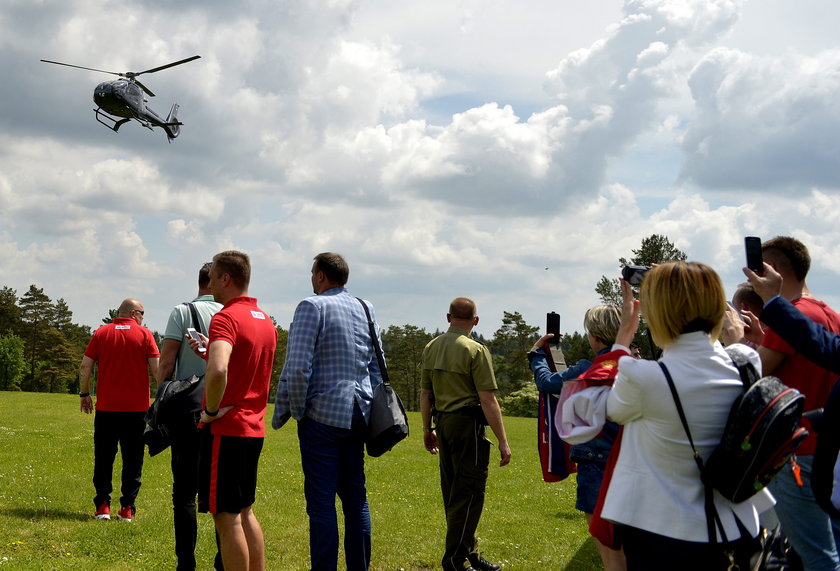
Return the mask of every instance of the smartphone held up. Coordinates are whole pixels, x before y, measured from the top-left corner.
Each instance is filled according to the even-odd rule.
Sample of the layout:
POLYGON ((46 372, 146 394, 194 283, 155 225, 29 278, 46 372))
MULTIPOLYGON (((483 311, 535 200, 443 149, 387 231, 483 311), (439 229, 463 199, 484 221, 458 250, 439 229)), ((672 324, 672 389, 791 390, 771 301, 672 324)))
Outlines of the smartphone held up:
POLYGON ((622 269, 622 278, 628 282, 631 286, 640 286, 646 274, 651 268, 651 266, 625 265, 622 269))
POLYGON ((764 270, 763 261, 761 241, 760 237, 748 236, 745 239, 746 264, 749 269, 757 274, 762 274, 764 270))
POLYGON ((560 332, 560 315, 553 311, 546 314, 546 332, 554 336, 549 340, 549 343, 555 346, 559 346, 561 341, 560 332))

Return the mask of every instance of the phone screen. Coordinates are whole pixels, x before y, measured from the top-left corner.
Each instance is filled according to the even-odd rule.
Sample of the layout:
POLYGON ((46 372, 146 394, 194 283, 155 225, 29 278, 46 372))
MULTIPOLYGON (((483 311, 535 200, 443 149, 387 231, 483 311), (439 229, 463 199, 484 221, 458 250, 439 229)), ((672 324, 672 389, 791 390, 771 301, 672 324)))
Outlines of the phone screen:
POLYGON ((552 344, 559 345, 560 341, 560 314, 553 312, 546 313, 546 332, 555 335, 548 341, 552 344))
POLYGON ((198 351, 203 353, 207 350, 202 340, 197 331, 193 328, 187 328, 187 332, 189 336, 199 342, 199 346, 198 351))
POLYGON ((748 268, 754 272, 760 274, 764 272, 763 260, 761 244, 761 239, 758 237, 749 236, 745 238, 746 262, 748 268))

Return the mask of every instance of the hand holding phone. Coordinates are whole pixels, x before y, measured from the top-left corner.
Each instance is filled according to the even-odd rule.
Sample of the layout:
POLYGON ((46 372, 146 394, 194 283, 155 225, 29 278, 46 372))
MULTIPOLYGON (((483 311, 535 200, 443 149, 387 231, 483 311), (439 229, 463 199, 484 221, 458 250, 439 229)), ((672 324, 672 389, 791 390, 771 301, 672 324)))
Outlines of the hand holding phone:
POLYGON ((206 352, 206 348, 202 339, 198 332, 193 328, 187 328, 187 334, 198 343, 198 352, 202 353, 206 352))

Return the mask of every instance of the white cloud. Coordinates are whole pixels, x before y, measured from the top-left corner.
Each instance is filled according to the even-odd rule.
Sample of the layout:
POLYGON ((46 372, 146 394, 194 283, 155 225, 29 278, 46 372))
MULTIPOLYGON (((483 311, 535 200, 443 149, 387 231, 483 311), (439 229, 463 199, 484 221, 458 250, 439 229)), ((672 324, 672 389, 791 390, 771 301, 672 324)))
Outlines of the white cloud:
POLYGON ((719 48, 712 51, 697 64, 689 80, 692 95, 697 107, 697 118, 689 126, 681 144, 687 156, 682 171, 683 178, 706 187, 728 189, 739 188, 784 191, 793 189, 800 191, 813 185, 837 187, 837 159, 839 147, 840 116, 835 103, 840 94, 840 49, 822 52, 812 57, 790 54, 780 57, 759 57, 727 48, 719 48))
MULTIPOLYGON (((664 234, 692 257, 718 266, 728 286, 741 281, 742 235, 793 234, 807 242, 815 258, 812 288, 827 299, 840 268, 836 182, 838 50, 820 48, 837 43, 824 23, 838 8, 822 0, 817 16, 798 11, 792 35, 782 17, 763 16, 754 3, 720 0, 537 1, 533 3, 430 0, 410 8, 382 0, 281 3, 253 0, 238 3, 119 0, 104 6, 89 0, 71 0, 44 10, 13 2, 0 15, 0 55, 5 77, 0 93, 8 110, 0 119, 0 265, 6 284, 22 290, 35 281, 54 297, 65 297, 81 321, 94 323, 127 294, 143 298, 151 327, 160 327, 173 304, 194 294, 195 271, 216 251, 234 247, 250 252, 255 263, 253 293, 284 324, 298 298, 309 294, 308 272, 313 254, 325 250, 343 251, 351 262, 351 290, 373 300, 384 323, 442 327, 446 304, 455 294, 476 297, 483 317, 479 330, 490 335, 504 311, 521 311, 532 324, 541 324, 546 310, 560 310, 564 328, 579 329, 584 308, 598 303, 592 288, 601 275, 618 275, 617 261, 652 233, 664 234), (140 70, 198 53, 202 59, 143 78, 159 96, 149 103, 159 111, 178 100, 186 126, 173 144, 133 123, 112 134, 92 121, 91 90, 109 76, 39 64, 40 57, 115 71, 140 70), (754 30, 784 40, 786 50, 770 50, 754 30)), ((765 10, 783 10, 778 0, 768 0, 765 10)))

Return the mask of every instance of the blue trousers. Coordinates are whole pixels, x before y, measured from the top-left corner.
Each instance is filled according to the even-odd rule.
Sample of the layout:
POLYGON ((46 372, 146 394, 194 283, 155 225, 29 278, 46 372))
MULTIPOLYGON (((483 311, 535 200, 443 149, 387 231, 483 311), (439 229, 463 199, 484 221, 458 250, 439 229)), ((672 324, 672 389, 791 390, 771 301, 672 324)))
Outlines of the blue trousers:
POLYGON ((840 561, 838 557, 838 545, 840 545, 840 522, 830 516, 819 507, 813 495, 811 487, 811 476, 813 456, 798 456, 796 462, 800 465, 803 486, 798 486, 789 464, 785 466, 768 487, 777 501, 775 509, 783 531, 801 558, 807 571, 840 570, 840 561))
POLYGON ((359 407, 355 410, 351 430, 333 427, 305 417, 298 422, 298 432, 304 477, 304 488, 310 527, 310 547, 311 567, 312 571, 333 571, 337 569, 338 547, 338 529, 335 499, 337 494, 341 502, 344 519, 344 548, 347 571, 368 570, 370 561, 371 547, 371 521, 366 495, 364 467, 364 439, 367 427, 359 407))

